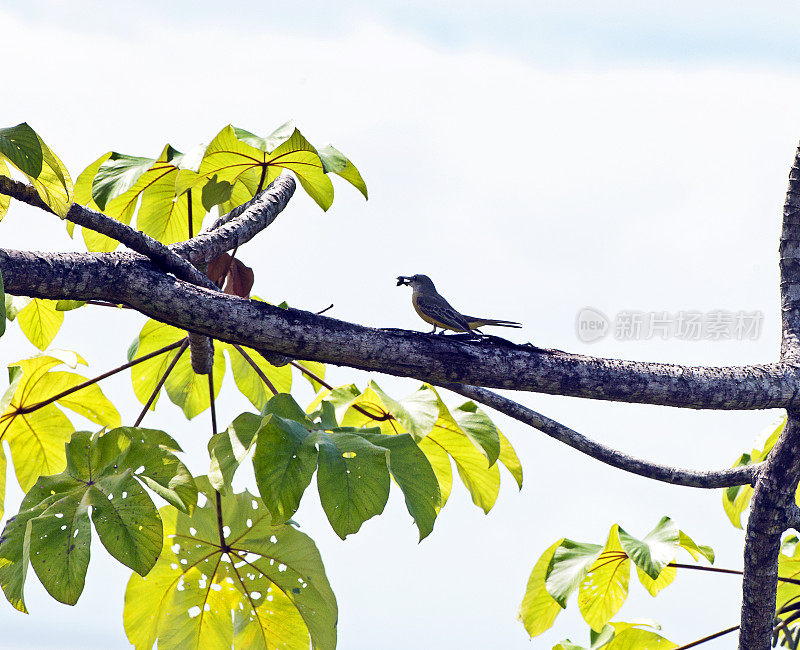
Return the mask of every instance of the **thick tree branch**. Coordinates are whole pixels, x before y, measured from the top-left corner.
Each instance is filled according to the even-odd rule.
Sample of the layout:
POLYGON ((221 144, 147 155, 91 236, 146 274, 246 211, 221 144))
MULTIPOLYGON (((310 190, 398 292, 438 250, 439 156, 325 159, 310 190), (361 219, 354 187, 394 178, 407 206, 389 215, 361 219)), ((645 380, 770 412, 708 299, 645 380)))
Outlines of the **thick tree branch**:
POLYGON ((793 165, 790 171, 788 188, 783 213, 783 222, 779 248, 780 258, 781 297, 782 305, 782 341, 781 354, 783 358, 791 357, 795 359, 800 358, 800 147, 798 147, 793 165))
MULTIPOLYGON (((106 215, 74 202, 67 215, 66 219, 76 224, 105 235, 120 242, 132 250, 145 256, 153 261, 156 266, 183 280, 208 288, 215 288, 214 284, 202 273, 189 262, 150 236, 106 215)), ((40 198, 33 187, 0 175, 0 194, 5 194, 30 205, 52 213, 52 211, 40 198)))
POLYGON ((751 504, 745 541, 742 613, 739 649, 744 650, 767 650, 770 646, 776 602, 778 563, 781 535, 787 529, 795 514, 795 495, 800 475, 800 420, 797 412, 790 410, 785 428, 768 457, 764 467, 757 479, 751 504))
POLYGON ((287 205, 296 188, 294 177, 286 175, 279 177, 250 202, 217 219, 208 230, 189 240, 171 245, 170 249, 193 264, 200 265, 208 262, 221 254, 244 244, 270 225, 287 205))
POLYGON ((485 341, 396 330, 377 330, 295 309, 288 310, 195 287, 156 270, 148 262, 127 253, 86 254, 70 253, 50 254, 0 250, 0 264, 7 293, 57 299, 98 299, 122 302, 151 317, 175 326, 266 352, 422 379, 434 383, 459 383, 598 399, 697 408, 728 409, 786 408, 792 405, 798 388, 798 367, 790 363, 721 368, 697 367, 596 358, 514 344, 497 339, 485 341))
MULTIPOLYGON (((800 412, 790 408, 784 429, 766 460, 765 466, 755 484, 746 534, 744 556, 743 596, 739 650, 765 650, 770 647, 776 600, 778 561, 781 534, 797 519, 795 496, 800 476, 800 412)), ((782 333, 781 360, 795 363, 800 357, 800 148, 798 148, 790 174, 788 191, 785 203, 780 248, 780 262, 782 313, 782 333)))
POLYGON ((656 480, 677 485, 702 488, 719 488, 753 483, 762 464, 719 470, 698 471, 667 466, 630 456, 622 452, 598 443, 569 428, 514 401, 491 391, 479 387, 454 384, 440 384, 445 388, 490 407, 526 424, 567 445, 604 463, 625 471, 656 480))

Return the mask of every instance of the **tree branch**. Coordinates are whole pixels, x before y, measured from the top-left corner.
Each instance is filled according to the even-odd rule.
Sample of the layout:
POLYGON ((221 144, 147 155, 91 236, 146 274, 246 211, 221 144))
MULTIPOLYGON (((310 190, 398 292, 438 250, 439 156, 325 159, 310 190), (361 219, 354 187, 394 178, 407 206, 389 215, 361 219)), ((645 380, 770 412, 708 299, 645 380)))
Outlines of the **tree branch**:
POLYGON ((170 250, 194 264, 198 265, 206 263, 223 253, 249 241, 273 222, 288 203, 296 188, 294 177, 286 175, 279 177, 254 199, 217 219, 208 230, 189 240, 170 245, 170 250))
POLYGON ((441 384, 441 386, 468 398, 481 403, 539 430, 549 436, 599 461, 622 470, 652 479, 678 485, 702 488, 717 488, 749 484, 753 482, 762 464, 719 470, 697 471, 667 466, 634 457, 594 441, 571 429, 512 400, 491 391, 479 387, 454 384, 441 384))
POLYGON ((782 532, 787 529, 800 473, 800 422, 797 412, 790 410, 785 428, 768 457, 764 467, 757 479, 751 504, 745 541, 743 595, 740 641, 739 650, 765 650, 769 648, 776 602, 776 593, 778 573, 778 557, 782 532))
MULTIPOLYGON (((118 220, 74 202, 65 218, 69 221, 105 235, 120 242, 132 250, 152 260, 155 265, 183 280, 208 288, 216 287, 209 279, 189 262, 160 242, 118 220)), ((0 175, 0 194, 5 194, 30 205, 52 213, 52 211, 40 198, 33 187, 0 175)))
POLYGON ((789 177, 789 183, 783 213, 783 222, 779 248, 780 256, 781 297, 782 307, 782 339, 781 354, 782 358, 790 357, 796 359, 800 357, 800 147, 798 147, 789 177))
POLYGON ((161 322, 262 351, 420 379, 434 383, 459 383, 598 399, 694 408, 737 409, 787 408, 793 404, 798 390, 798 367, 788 362, 738 367, 696 367, 596 358, 504 342, 500 339, 480 340, 423 334, 402 330, 378 330, 295 309, 288 310, 190 285, 154 269, 150 264, 127 253, 35 253, 0 249, 0 264, 7 293, 54 299, 98 299, 122 302, 161 322))
MULTIPOLYGON (((795 496, 800 476, 800 411, 788 409, 787 423, 767 458, 754 487, 745 539, 743 593, 739 650, 766 650, 770 647, 773 619, 775 610, 779 551, 781 534, 797 519, 795 496)), ((782 311, 782 333, 781 360, 795 363, 800 357, 800 148, 798 148, 789 178, 789 185, 784 208, 780 250, 780 264, 782 311)))

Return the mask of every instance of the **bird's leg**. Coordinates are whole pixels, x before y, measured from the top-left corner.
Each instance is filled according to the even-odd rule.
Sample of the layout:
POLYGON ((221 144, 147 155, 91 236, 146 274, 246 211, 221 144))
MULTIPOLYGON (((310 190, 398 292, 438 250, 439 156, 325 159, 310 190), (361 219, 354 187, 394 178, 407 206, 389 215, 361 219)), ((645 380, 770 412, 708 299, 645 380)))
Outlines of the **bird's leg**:
POLYGON ((438 326, 434 325, 433 328, 429 334, 433 334, 436 333, 437 327, 438 326))

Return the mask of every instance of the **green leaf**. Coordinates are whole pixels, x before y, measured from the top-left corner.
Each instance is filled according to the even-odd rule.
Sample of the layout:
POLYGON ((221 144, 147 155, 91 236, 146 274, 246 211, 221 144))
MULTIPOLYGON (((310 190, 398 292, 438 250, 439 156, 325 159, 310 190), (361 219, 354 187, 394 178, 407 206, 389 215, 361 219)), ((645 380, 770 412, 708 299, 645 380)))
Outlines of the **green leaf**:
POLYGON ((732 486, 725 489, 722 494, 723 508, 731 523, 737 528, 742 529, 741 516, 748 507, 753 494, 753 488, 749 485, 741 485, 739 486, 732 486))
POLYGON ((350 183, 360 191, 366 200, 368 197, 368 193, 366 185, 360 173, 354 164, 332 145, 327 145, 317 151, 322 162, 325 173, 335 173, 350 183))
POLYGON ((251 451, 256 440, 256 434, 262 422, 263 417, 248 413, 241 413, 226 430, 211 437, 208 444, 208 449, 211 460, 211 465, 209 475, 209 481, 216 490, 226 492, 232 481, 235 472, 251 451))
MULTIPOLYGON (((94 163, 87 170, 97 165, 97 170, 92 179, 91 186, 91 198, 101 211, 105 211, 111 202, 124 194, 133 188, 142 175, 155 163, 157 159, 127 155, 116 152, 110 152, 94 163)), ((117 206, 115 209, 109 211, 113 213, 125 209, 117 206)))
POLYGON ((698 545, 686 534, 682 531, 679 531, 679 546, 689 552, 696 561, 702 556, 704 557, 712 564, 714 563, 715 555, 714 551, 710 546, 698 545))
POLYGON ((133 574, 127 586, 123 623, 130 642, 138 648, 150 648, 157 642, 161 649, 184 647, 205 648, 308 648, 310 640, 316 650, 333 650, 336 645, 337 606, 316 547, 308 537, 288 525, 273 524, 261 501, 246 492, 220 497, 221 516, 227 549, 221 547, 214 492, 208 484, 200 485, 208 500, 190 516, 165 508, 160 511, 166 532, 161 555, 153 570, 144 577, 133 574))
POLYGON ((86 301, 69 300, 60 300, 56 302, 55 307, 56 311, 64 312, 65 311, 70 311, 84 306, 87 304, 86 301))
POLYGON ((46 349, 55 337, 59 330, 64 320, 63 312, 56 309, 56 301, 34 298, 25 308, 18 312, 17 316, 22 331, 31 342, 41 350, 46 349))
POLYGON ((619 527, 615 524, 611 529, 606 546, 582 579, 578 594, 578 606, 585 620, 596 632, 600 632, 621 607, 627 596, 630 577, 630 561, 620 544, 619 527))
POLYGON ((512 446, 508 440, 498 428, 498 433, 500 444, 500 449, 499 460, 508 470, 517 483, 519 489, 522 489, 523 477, 523 472, 520 460, 512 446))
POLYGON ((499 432, 491 420, 472 402, 467 402, 451 411, 452 415, 459 427, 472 442, 478 448, 486 455, 490 466, 494 465, 500 455, 500 447, 499 432))
POLYGON ((317 465, 318 454, 315 445, 316 439, 302 423, 271 414, 264 418, 258 431, 258 440, 253 460, 254 470, 259 491, 265 506, 270 513, 273 521, 282 523, 288 520, 296 512, 303 494, 310 482, 317 465))
POLYGON ((647 534, 644 539, 639 540, 631 536, 621 528, 618 528, 619 541, 624 551, 634 564, 652 579, 656 580, 661 572, 674 559, 679 546, 679 530, 676 524, 668 517, 663 517, 652 531, 647 534))
POLYGON ((41 582, 52 596, 63 603, 74 604, 81 594, 89 561, 90 533, 88 508, 92 507, 91 518, 102 543, 112 556, 141 575, 148 574, 162 549, 162 526, 158 511, 140 483, 158 486, 161 496, 178 495, 176 500, 189 511, 197 492, 184 465, 171 457, 170 447, 178 447, 164 432, 119 427, 106 433, 76 432, 65 446, 67 461, 65 471, 57 475, 40 477, 26 495, 19 516, 9 519, 0 542, 0 581, 7 596, 14 606, 24 610, 23 590, 28 558, 41 582))
POLYGON ((343 539, 349 534, 357 532, 365 520, 382 512, 388 499, 390 483, 387 467, 389 453, 386 448, 376 446, 366 440, 355 431, 338 429, 319 436, 318 445, 319 450, 318 487, 323 508, 335 532, 343 539))
MULTIPOLYGON (((430 433, 439 415, 439 396, 429 385, 423 385, 413 394, 399 401, 388 396, 375 382, 371 380, 370 387, 378 396, 383 406, 402 426, 403 430, 411 434, 415 440, 420 440, 430 433)), ((342 424, 349 424, 346 417, 342 424)), ((357 412, 353 411, 354 417, 357 412)))
POLYGON ((40 175, 43 165, 43 154, 37 133, 26 123, 22 123, 14 127, 0 128, 0 154, 18 169, 27 176, 35 178, 40 175))
POLYGON ((73 186, 69 174, 63 164, 38 135, 26 122, 13 127, 0 129, 0 159, 4 158, 22 172, 29 180, 43 201, 61 218, 65 218, 73 201, 73 186))
POLYGON ((440 508, 441 498, 438 480, 427 458, 409 434, 387 435, 366 432, 361 435, 371 443, 389 450, 389 468, 391 475, 404 493, 406 506, 419 530, 420 541, 432 532, 436 517, 440 508))
POLYGON ((603 551, 603 547, 599 545, 579 543, 565 538, 560 545, 556 548, 546 574, 545 585, 547 592, 562 608, 566 608, 567 600, 571 593, 576 590, 591 567, 603 551))
POLYGON ((520 606, 519 618, 531 638, 543 633, 552 626, 556 617, 561 612, 562 607, 547 591, 545 584, 546 575, 556 550, 566 540, 561 540, 556 542, 547 549, 537 561, 530 575, 523 600, 520 606))
POLYGON ((117 447, 122 448, 127 444, 127 450, 117 461, 120 465, 131 469, 135 478, 170 504, 184 512, 191 513, 197 503, 197 489, 193 478, 187 467, 174 453, 182 451, 176 441, 163 431, 150 429, 129 427, 120 427, 106 432, 105 437, 109 440, 116 436, 123 441, 117 443, 117 447))
MULTIPOLYGON (((224 343, 218 343, 228 354, 235 382, 240 391, 257 409, 261 410, 274 394, 261 377, 248 361, 232 344, 224 343)), ((258 352, 249 348, 241 347, 259 370, 269 381, 277 393, 289 393, 292 383, 291 368, 288 364, 280 367, 272 365, 258 352)))
POLYGON ((232 185, 226 181, 217 181, 217 176, 215 173, 202 188, 201 197, 202 204, 205 210, 209 211, 215 206, 230 201, 232 196, 232 185))

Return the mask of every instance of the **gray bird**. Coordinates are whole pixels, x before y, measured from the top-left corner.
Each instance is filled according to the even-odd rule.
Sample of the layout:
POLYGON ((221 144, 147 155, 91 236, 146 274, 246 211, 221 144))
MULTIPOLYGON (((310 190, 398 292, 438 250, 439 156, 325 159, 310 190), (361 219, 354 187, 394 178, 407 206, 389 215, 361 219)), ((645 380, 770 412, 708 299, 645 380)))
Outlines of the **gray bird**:
POLYGON ((521 324, 516 322, 463 315, 450 305, 437 291, 431 279, 425 275, 418 274, 411 276, 398 276, 396 286, 407 285, 413 288, 412 299, 413 307, 421 318, 433 326, 431 333, 435 333, 437 328, 459 332, 466 332, 479 331, 478 328, 488 325, 516 328, 520 328, 521 324))

